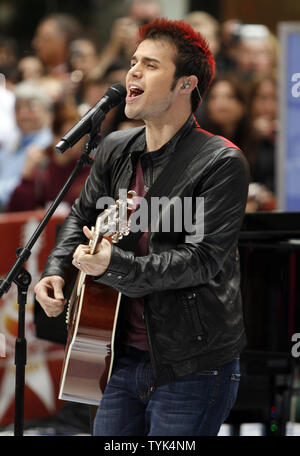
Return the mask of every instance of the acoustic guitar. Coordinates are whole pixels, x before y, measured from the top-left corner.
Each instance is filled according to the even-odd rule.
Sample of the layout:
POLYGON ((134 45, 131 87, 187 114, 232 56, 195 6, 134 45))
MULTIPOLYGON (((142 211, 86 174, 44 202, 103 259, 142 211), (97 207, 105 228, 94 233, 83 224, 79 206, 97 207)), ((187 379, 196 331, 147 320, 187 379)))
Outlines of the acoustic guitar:
MULTIPOLYGON (((113 347, 116 324, 121 297, 121 293, 107 286, 96 283, 92 277, 81 271, 78 274, 68 305, 66 319, 68 334, 62 369, 59 392, 59 399, 66 400, 94 405, 98 405, 110 376, 113 363, 113 347)), ((97 245, 104 238, 115 244, 124 236, 128 235, 130 231, 130 222, 129 217, 134 208, 134 199, 136 195, 134 191, 129 191, 125 201, 119 200, 98 216, 95 226, 92 230, 93 236, 89 243, 90 253, 94 254, 97 245), (120 216, 121 212, 125 217, 120 216)))

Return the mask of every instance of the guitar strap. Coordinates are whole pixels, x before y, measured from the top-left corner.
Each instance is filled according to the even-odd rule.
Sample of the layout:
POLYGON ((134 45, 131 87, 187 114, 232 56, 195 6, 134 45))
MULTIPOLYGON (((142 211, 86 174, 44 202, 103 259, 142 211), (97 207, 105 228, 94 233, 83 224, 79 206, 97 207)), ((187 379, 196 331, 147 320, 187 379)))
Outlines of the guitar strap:
MULTIPOLYGON (((169 195, 179 179, 182 177, 186 168, 197 155, 208 138, 205 134, 201 135, 196 129, 192 128, 187 131, 179 140, 174 149, 168 162, 143 198, 147 202, 148 216, 148 227, 151 223, 151 198, 155 197, 159 198, 169 195)), ((118 246, 122 249, 128 251, 135 251, 135 248, 144 232, 140 230, 136 232, 130 232, 130 234, 119 241, 118 246)), ((136 212, 139 208, 137 206, 136 212)))

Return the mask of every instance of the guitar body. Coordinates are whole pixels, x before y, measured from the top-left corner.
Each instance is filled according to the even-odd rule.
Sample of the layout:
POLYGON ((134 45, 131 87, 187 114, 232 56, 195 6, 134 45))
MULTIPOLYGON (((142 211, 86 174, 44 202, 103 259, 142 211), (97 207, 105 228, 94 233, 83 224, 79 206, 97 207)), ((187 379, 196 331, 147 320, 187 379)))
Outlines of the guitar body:
POLYGON ((69 330, 62 370, 59 395, 59 399, 66 400, 94 405, 98 405, 110 376, 113 359, 113 350, 114 334, 121 296, 119 292, 107 286, 95 283, 91 276, 86 276, 84 281, 80 286, 78 282, 83 279, 80 272, 69 302, 68 319, 69 330))
MULTIPOLYGON (((113 350, 115 330, 121 297, 119 292, 107 286, 96 283, 93 278, 80 271, 78 275, 68 306, 67 318, 68 334, 63 364, 60 384, 59 399, 95 405, 99 404, 111 372, 113 361, 113 350)), ((136 195, 134 191, 129 191, 125 202, 121 200, 98 216, 95 227, 91 228, 93 235, 89 242, 90 254, 94 254, 97 244, 102 241, 105 233, 107 239, 111 242, 116 242, 124 236, 129 234, 129 227, 128 218, 134 207, 134 199, 136 195)))

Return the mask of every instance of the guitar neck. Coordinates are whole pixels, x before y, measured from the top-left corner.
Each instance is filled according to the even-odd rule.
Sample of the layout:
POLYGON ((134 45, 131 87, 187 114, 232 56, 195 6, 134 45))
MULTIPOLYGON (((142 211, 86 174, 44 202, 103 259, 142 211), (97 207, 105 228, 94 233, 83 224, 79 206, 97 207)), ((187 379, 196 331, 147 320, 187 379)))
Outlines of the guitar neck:
MULTIPOLYGON (((102 242, 103 236, 104 235, 99 234, 95 240, 95 238, 91 239, 89 243, 90 253, 92 256, 95 252, 97 244, 99 244, 102 242)), ((92 230, 93 232, 93 229, 92 230)))

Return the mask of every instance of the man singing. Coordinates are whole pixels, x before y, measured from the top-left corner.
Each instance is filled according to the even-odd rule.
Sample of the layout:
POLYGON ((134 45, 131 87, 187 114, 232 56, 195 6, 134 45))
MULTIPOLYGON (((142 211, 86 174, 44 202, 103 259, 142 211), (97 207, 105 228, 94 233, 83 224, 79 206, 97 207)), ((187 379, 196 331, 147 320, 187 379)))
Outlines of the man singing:
MULTIPOLYGON (((66 272, 71 264, 94 278, 96 282, 107 285, 122 293, 122 298, 115 342, 115 359, 112 373, 98 408, 94 423, 94 434, 104 436, 135 435, 193 436, 218 434, 236 399, 239 381, 239 356, 245 342, 240 291, 239 258, 237 249, 238 237, 244 214, 248 188, 248 166, 240 149, 227 140, 202 130, 197 123, 193 114, 209 88, 214 74, 214 59, 203 37, 184 22, 158 19, 141 28, 138 46, 132 58, 126 81, 127 94, 125 113, 129 119, 143 119, 145 126, 113 133, 104 139, 98 149, 93 167, 79 198, 74 204, 45 267, 41 281, 35 287, 37 299, 50 318, 62 312, 66 301, 63 292, 66 272), (203 199, 203 236, 194 237, 184 230, 174 230, 176 219, 171 222, 169 231, 146 229, 134 248, 128 250, 104 240, 98 245, 95 255, 90 255, 86 243, 97 216, 96 203, 103 196, 118 198, 119 189, 134 189, 140 198, 153 188, 161 175, 171 169, 170 182, 176 173, 176 181, 170 185, 167 177, 161 197, 197 200, 203 199)), ((197 204, 191 204, 192 220, 196 219, 197 204)))

